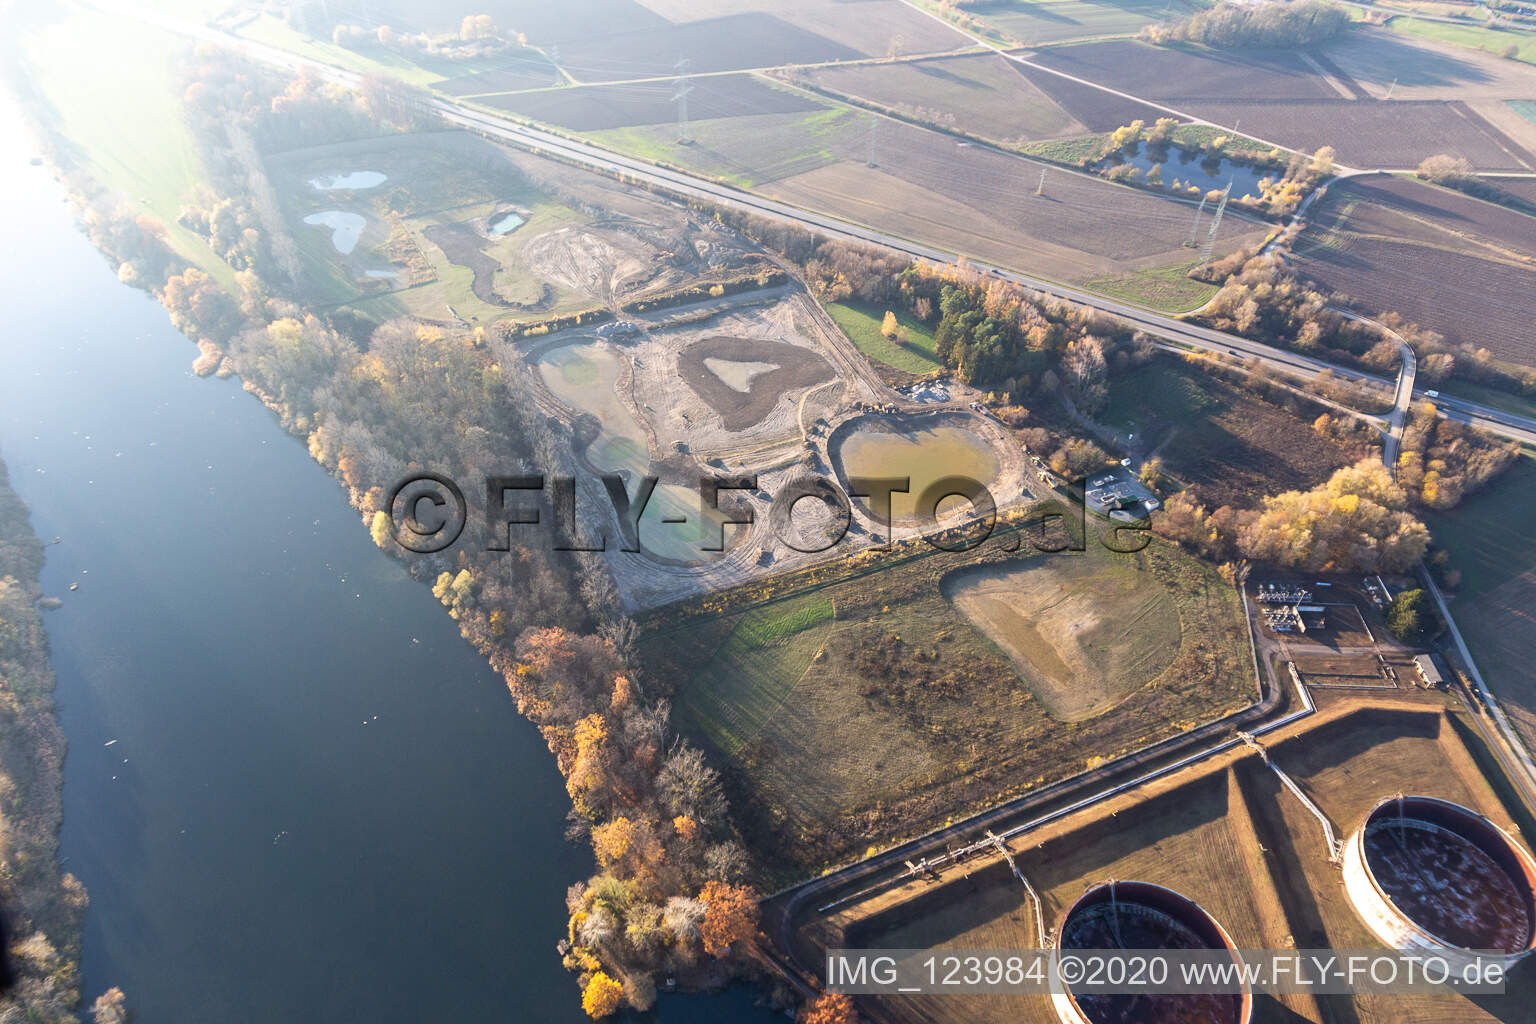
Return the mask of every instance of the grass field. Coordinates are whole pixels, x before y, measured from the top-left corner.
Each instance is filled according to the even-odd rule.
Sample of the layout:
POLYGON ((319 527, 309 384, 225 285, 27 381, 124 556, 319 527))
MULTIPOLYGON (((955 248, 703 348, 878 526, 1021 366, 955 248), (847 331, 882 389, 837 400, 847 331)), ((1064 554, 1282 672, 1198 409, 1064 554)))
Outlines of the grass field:
POLYGON ((29 39, 27 53, 37 87, 55 113, 54 127, 83 168, 108 189, 140 202, 145 211, 166 226, 171 244, 183 258, 214 275, 233 292, 233 273, 198 236, 175 222, 180 208, 202 176, 202 166, 184 121, 175 71, 185 43, 178 37, 117 15, 95 11, 67 15, 29 39))
POLYGON ((1515 47, 1517 59, 1523 62, 1536 64, 1536 33, 1500 30, 1477 25, 1455 25, 1439 22, 1425 21, 1409 17, 1394 17, 1387 23, 1391 29, 1424 39, 1478 49, 1501 56, 1511 46, 1515 47))
MULTIPOLYGON (((777 599, 718 615, 718 598, 665 613, 641 638, 642 655, 653 679, 676 680, 673 701, 687 733, 717 755, 725 769, 735 809, 768 876, 808 870, 942 821, 950 815, 1185 729, 1255 699, 1245 628, 1236 594, 1212 568, 1159 541, 1141 555, 1009 555, 995 544, 964 556, 924 549, 901 555, 872 574, 818 586, 811 575, 791 578, 777 599), (1034 578, 1024 589, 1039 596, 1070 581, 1085 583, 1078 611, 1102 625, 1081 630, 1076 642, 1086 665, 1125 659, 1091 709, 1079 702, 1062 674, 1020 674, 1007 654, 946 598, 945 576, 980 563, 1002 570, 1025 568, 1034 578)), ((1012 645, 1017 624, 1004 621, 984 627, 1012 645)))
POLYGON ((1149 23, 1190 14, 1200 6, 1186 0, 1039 0, 1001 0, 985 5, 974 11, 978 19, 1026 45, 1037 45, 1108 36, 1133 35, 1149 23))
POLYGON ((1523 511, 1536 503, 1536 459, 1528 455, 1517 461, 1500 479, 1450 512, 1428 517, 1435 544, 1450 553, 1451 565, 1463 574, 1450 608, 1484 677, 1529 744, 1536 745, 1536 681, 1530 671, 1530 652, 1536 648, 1536 626, 1530 611, 1536 604, 1536 538, 1523 520, 1523 511))
POLYGON ((1177 313, 1188 312, 1201 306, 1217 293, 1219 286, 1189 278, 1186 273, 1194 266, 1193 262, 1188 265, 1141 270, 1089 280, 1086 287, 1104 294, 1167 312, 1177 313))
POLYGON ((898 322, 907 330, 908 344, 903 346, 881 334, 885 308, 862 303, 832 302, 826 304, 827 311, 842 330, 864 354, 898 370, 916 374, 923 374, 944 368, 935 353, 933 331, 904 310, 896 311, 898 322))
POLYGON ((1105 132, 1067 138, 1034 142, 1020 147, 1022 152, 1045 160, 1074 165, 1084 164, 1101 156, 1109 137, 1105 132))
POLYGON ((815 594, 770 610, 750 612, 737 618, 709 664, 712 672, 718 672, 715 686, 699 689, 680 708, 686 724, 708 739, 713 747, 730 757, 770 724, 801 677, 808 671, 830 632, 834 614, 831 600, 815 594))
POLYGON ((1251 505, 1257 496, 1313 486, 1338 468, 1354 461, 1354 453, 1313 431, 1308 418, 1292 413, 1166 355, 1147 365, 1110 379, 1108 407, 1097 418, 1123 435, 1135 434, 1131 445, 1143 459, 1155 452, 1163 461, 1165 472, 1211 505, 1251 505))

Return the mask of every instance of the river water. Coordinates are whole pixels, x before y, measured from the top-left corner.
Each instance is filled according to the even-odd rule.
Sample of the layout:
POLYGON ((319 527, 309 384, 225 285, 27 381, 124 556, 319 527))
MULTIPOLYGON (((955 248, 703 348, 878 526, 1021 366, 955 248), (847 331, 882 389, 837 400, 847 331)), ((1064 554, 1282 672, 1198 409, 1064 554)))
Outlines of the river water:
MULTIPOLYGON (((35 166, 7 103, 0 101, 0 292, 8 328, 0 337, 0 454, 48 547, 43 589, 65 603, 46 618, 67 740, 61 856, 90 891, 83 961, 86 998, 120 984, 140 1020, 163 1022, 373 1021, 584 1021, 573 978, 560 967, 553 945, 564 934, 564 889, 593 870, 589 851, 563 842, 566 793, 543 743, 429 592, 373 546, 338 487, 234 380, 200 380, 188 372, 196 351, 148 296, 124 286, 72 222, 57 184, 35 166)), ((653 1018, 667 1022, 779 1020, 740 988, 717 997, 666 997, 653 1018)))

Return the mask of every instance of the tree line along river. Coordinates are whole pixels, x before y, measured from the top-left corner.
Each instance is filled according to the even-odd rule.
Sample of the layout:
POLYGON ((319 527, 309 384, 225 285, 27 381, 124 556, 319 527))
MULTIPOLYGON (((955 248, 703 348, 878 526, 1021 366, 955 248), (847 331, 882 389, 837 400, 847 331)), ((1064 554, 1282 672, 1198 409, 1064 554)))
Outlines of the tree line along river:
MULTIPOLYGON (((90 891, 83 955, 85 1001, 118 984, 141 1020, 159 1021, 583 1021, 574 979, 561 968, 554 944, 565 933, 564 889, 593 870, 589 851, 563 841, 567 795, 539 734, 518 716, 502 681, 464 641, 433 596, 372 544, 340 488, 235 380, 196 379, 188 370, 196 351, 151 298, 124 285, 74 225, 59 186, 39 167, 6 99, 0 99, 0 205, 6 267, 0 283, 10 328, 0 337, 0 451, 45 543, 44 591, 65 601, 45 618, 58 685, 56 699, 67 740, 61 859, 90 891)), ((666 997, 648 1018, 665 1022, 781 1020, 739 988, 714 997, 666 997)))

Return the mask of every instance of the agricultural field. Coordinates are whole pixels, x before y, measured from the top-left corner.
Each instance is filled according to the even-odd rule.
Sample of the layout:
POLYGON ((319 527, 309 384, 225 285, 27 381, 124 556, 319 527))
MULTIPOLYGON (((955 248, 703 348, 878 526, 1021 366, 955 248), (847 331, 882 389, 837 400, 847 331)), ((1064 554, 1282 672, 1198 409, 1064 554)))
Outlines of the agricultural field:
POLYGON ((885 309, 866 304, 851 302, 831 302, 823 304, 838 326, 867 357, 903 372, 922 375, 944 368, 935 353, 933 331, 905 310, 895 311, 899 324, 908 331, 906 344, 885 337, 881 332, 885 309))
POLYGON ((1254 50, 1250 51, 1213 50, 1195 46, 1157 46, 1133 40, 1116 40, 1045 49, 1029 58, 1036 64, 1141 97, 1178 106, 1177 100, 1193 100, 1232 95, 1262 97, 1267 100, 1286 100, 1340 98, 1340 94, 1299 51, 1254 50))
MULTIPOLYGON (((1520 115, 1517 106, 1536 100, 1536 67, 1490 54, 1380 28, 1360 26, 1327 45, 1327 56, 1352 80, 1377 100, 1391 94, 1393 101, 1437 100, 1462 102, 1530 153, 1536 153, 1536 123, 1520 115)), ((1405 19, 1396 19, 1395 25, 1405 24, 1405 19)))
POLYGON ((896 0, 846 0, 830 3, 819 0, 639 0, 648 9, 677 24, 729 16, 767 12, 866 57, 887 57, 894 48, 905 54, 939 53, 973 45, 966 36, 896 0))
MULTIPOLYGON (((868 138, 868 116, 841 105, 806 99, 807 107, 792 97, 774 101, 788 112, 756 112, 751 108, 739 108, 724 116, 690 121, 690 142, 679 144, 674 112, 657 122, 658 111, 641 107, 640 122, 588 131, 586 137, 613 149, 660 163, 670 164, 748 189, 824 167, 838 160, 840 152, 856 148, 868 138)), ((521 104, 523 97, 509 99, 497 97, 488 102, 521 104)))
POLYGON ((1536 606, 1536 548, 1529 531, 1512 524, 1512 511, 1528 508, 1536 501, 1536 460, 1528 455, 1520 459, 1488 488, 1468 498, 1453 512, 1431 515, 1428 520, 1436 546, 1449 552, 1451 567, 1460 573, 1460 581, 1450 600, 1451 609, 1484 678, 1529 745, 1536 746, 1536 682, 1530 671, 1530 653, 1536 643, 1536 624, 1532 621, 1531 608, 1536 606))
POLYGON ((488 0, 473 9, 489 15, 499 30, 522 33, 528 47, 468 60, 394 51, 380 46, 342 47, 330 42, 333 27, 357 21, 391 26, 398 33, 454 34, 464 11, 445 7, 430 10, 408 0, 381 0, 364 11, 311 12, 304 32, 267 13, 238 26, 240 35, 357 71, 386 71, 412 82, 460 96, 539 88, 556 84, 556 63, 566 82, 599 83, 672 75, 680 58, 689 60, 692 72, 704 73, 887 56, 891 53, 940 53, 972 45, 962 34, 896 0, 825 3, 803 0, 785 5, 758 0, 701 3, 697 0, 585 0, 553 6, 518 0, 488 0))
POLYGON ((1536 207, 1536 178, 1523 178, 1509 177, 1503 178, 1491 177, 1486 180, 1501 190, 1536 207))
POLYGON ((1339 163, 1356 168, 1414 169, 1424 158, 1445 152, 1466 159, 1479 171, 1528 171, 1536 168, 1536 156, 1461 101, 1339 101, 1256 101, 1204 102, 1186 105, 1189 112, 1220 124, 1241 124, 1244 130, 1276 143, 1309 153, 1324 145, 1334 146, 1339 163))
POLYGON ((904 551, 882 567, 839 583, 806 586, 812 577, 790 577, 775 599, 727 614, 710 614, 702 604, 666 612, 642 636, 642 654, 653 678, 677 681, 673 701, 686 731, 718 756, 735 794, 733 800, 768 873, 827 865, 865 848, 942 822, 944 817, 1207 721, 1256 700, 1242 613, 1235 591, 1209 566, 1158 540, 1141 555, 1114 555, 1090 538, 1087 553, 1017 557, 992 543, 965 557, 924 548, 904 551), (1023 607, 1071 581, 1090 584, 1077 599, 1082 620, 1059 665, 1027 640, 1023 607), (1086 700, 1074 691, 1067 662, 1080 660, 1110 669, 1101 689, 1086 700))
POLYGON ((1016 143, 1081 135, 1090 130, 1027 80, 1016 62, 991 53, 908 62, 821 68, 804 72, 802 80, 820 89, 855 97, 906 116, 1002 143, 1016 143))
POLYGON ((1143 460, 1154 454, 1163 461, 1165 473, 1211 506, 1252 504, 1257 496, 1293 489, 1307 489, 1326 479, 1333 471, 1357 460, 1342 446, 1316 432, 1303 412, 1292 412, 1257 397, 1232 384, 1182 364, 1175 356, 1159 356, 1147 365, 1110 379, 1108 407, 1098 418, 1121 436, 1136 435, 1129 445, 1143 460))
POLYGON ((998 0, 967 11, 982 21, 1026 47, 1097 37, 1133 35, 1147 24, 1192 13, 1201 6, 1189 0, 998 0))
POLYGON ((1150 124, 1160 117, 1169 116, 1166 111, 1158 107, 1081 82, 1074 81, 1044 68, 1016 62, 1021 76, 1085 127, 1090 133, 1106 133, 1140 118, 1150 124))
MULTIPOLYGON (((1317 822, 1252 752, 1242 747, 1052 822, 1011 841, 1014 862, 1039 893, 1045 933, 1052 935, 1071 904, 1090 886, 1110 879, 1143 881, 1168 887, 1197 902, 1225 928, 1238 947, 1368 949, 1377 946, 1339 890, 1337 869, 1329 863, 1317 822)), ((1525 816, 1507 805, 1479 767, 1487 753, 1435 698, 1319 697, 1319 714, 1265 738, 1264 745, 1345 836, 1354 831, 1377 800, 1401 792, 1434 796, 1474 808, 1508 830, 1529 825, 1525 816)), ((824 944, 850 947, 1004 949, 1032 948, 1038 944, 1036 915, 1022 885, 1001 858, 987 857, 880 894, 802 929, 804 958, 824 944)), ((1511 975, 1509 993, 1495 999, 1362 994, 1348 1001, 1302 994, 1255 998, 1255 1020, 1313 1022, 1333 1020, 1341 1008, 1358 1024, 1427 1024, 1449 1020, 1486 1023, 1519 1021, 1535 979, 1522 970, 1511 975)), ((919 996, 868 1000, 861 1009, 897 1024, 1000 1024, 1005 1021, 1049 1024, 1057 1019, 1047 996, 919 996)))
MULTIPOLYGON (((594 132, 630 126, 663 125, 673 141, 676 137, 677 103, 672 100, 674 88, 670 81, 565 88, 500 96, 478 97, 483 105, 558 127, 580 132, 594 132)), ((722 119, 776 115, 800 115, 825 109, 825 105, 805 94, 771 84, 750 74, 703 77, 696 81, 688 99, 690 120, 701 123, 722 119)), ((708 145, 707 139, 701 138, 700 145, 708 145)))
MULTIPOLYGON (((1463 157, 1482 170, 1530 170, 1536 158, 1508 133, 1508 114, 1497 111, 1494 123, 1466 101, 1451 81, 1459 69, 1446 58, 1439 58, 1440 71, 1414 70, 1411 80, 1422 82, 1435 75, 1443 85, 1437 90, 1392 87, 1392 77, 1377 85, 1382 68, 1396 66, 1400 57, 1372 38, 1360 44, 1351 35, 1314 55, 1291 51, 1217 51, 1194 47, 1159 47, 1126 39, 1047 49, 1030 58, 1037 64, 1154 101, 1217 124, 1241 126, 1249 135, 1308 153, 1326 144, 1335 147, 1340 162, 1352 167, 1415 167, 1422 158, 1445 151, 1463 157), (1367 80, 1363 85, 1345 68, 1358 68, 1367 80), (1391 102, 1374 102, 1392 88, 1391 102)), ((1080 85, 1036 71, 1033 80, 1070 110, 1075 99, 1091 108, 1094 99, 1080 85)), ((1104 93, 1103 106, 1121 115, 1132 112, 1127 100, 1104 93)), ((1458 72, 1470 80, 1483 77, 1480 70, 1469 65, 1458 72)), ((1536 96, 1535 75, 1524 87, 1536 96)), ((1113 128, 1099 120, 1093 130, 1113 128)))
POLYGON ((1488 349, 1497 359, 1525 366, 1536 366, 1536 350, 1528 333, 1528 297, 1536 286, 1536 219, 1462 194, 1402 178, 1372 178, 1351 181, 1331 190, 1294 247, 1296 270, 1327 288, 1347 295, 1355 307, 1367 313, 1398 312, 1410 321, 1439 332, 1452 342, 1488 349))
MULTIPOLYGON (((1091 175, 1062 170, 909 125, 886 122, 878 130, 875 167, 867 166, 867 133, 847 137, 836 151, 839 162, 771 183, 764 190, 769 196, 863 223, 904 237, 914 237, 985 261, 1055 279, 1077 282, 1127 270, 1188 264, 1188 251, 1181 247, 1190 227, 1191 205, 1111 183, 1091 175), (1036 194, 1044 170, 1044 193, 1036 194)), ((1217 246, 1226 252, 1262 239, 1266 226, 1228 213, 1217 246)))
MULTIPOLYGON (((712 94, 731 115, 692 120, 689 144, 681 144, 670 106, 653 86, 613 86, 617 90, 637 90, 625 116, 635 123, 585 130, 586 137, 623 152, 692 170, 769 196, 1016 269, 1074 282, 1110 274, 1188 264, 1188 254, 1181 244, 1188 233, 1192 206, 1075 172, 1050 169, 1044 195, 1036 195, 1042 164, 889 118, 873 125, 875 167, 870 167, 872 115, 788 86, 746 76, 725 76, 712 94)), ((530 113, 547 104, 568 124, 612 124, 622 106, 609 106, 596 89, 482 98, 501 109, 530 113)), ((1217 250, 1224 253, 1262 239, 1266 226, 1231 212, 1224 222, 1217 250)))

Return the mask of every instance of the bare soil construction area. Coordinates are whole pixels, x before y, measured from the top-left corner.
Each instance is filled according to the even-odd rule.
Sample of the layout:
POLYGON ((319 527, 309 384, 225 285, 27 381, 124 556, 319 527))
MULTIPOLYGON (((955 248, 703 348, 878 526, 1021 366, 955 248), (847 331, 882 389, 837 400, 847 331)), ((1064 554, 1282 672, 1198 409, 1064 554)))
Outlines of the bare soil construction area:
MULTIPOLYGON (((1251 750, 1240 745, 1172 775, 1084 808, 1009 841, 1015 863, 1040 896, 1047 935, 1086 888, 1110 879, 1143 881, 1166 887, 1194 901, 1226 930, 1239 948, 1379 948, 1344 896, 1337 867, 1330 863, 1319 824, 1251 750)), ((1439 797, 1474 809, 1509 831, 1529 831, 1529 821, 1502 801, 1479 767, 1487 753, 1459 712, 1446 711, 1436 695, 1408 697, 1321 696, 1318 713, 1263 738, 1271 756, 1318 805, 1343 837, 1357 829, 1377 800, 1401 792, 1439 797)), ((1012 949, 1036 947, 1039 926, 1024 888, 1000 856, 987 855, 802 924, 797 947, 803 962, 816 963, 822 949, 836 947, 1012 949)), ((1536 994, 1536 973, 1522 968, 1510 973, 1506 995, 1471 999, 1456 995, 1318 997, 1307 993, 1255 998, 1255 1021, 1350 1021, 1366 1024, 1522 1023, 1536 994)), ((859 1009, 868 1019, 886 1024, 1055 1024, 1057 1019, 1048 996, 913 996, 859 1000, 859 1009)))
POLYGON ((1295 267, 1324 287, 1345 294, 1356 308, 1371 315, 1393 311, 1458 343, 1490 350, 1496 358, 1525 366, 1536 366, 1536 349, 1529 332, 1530 296, 1536 288, 1536 218, 1457 193, 1405 179, 1372 178, 1351 181, 1332 188, 1294 248, 1295 267))
POLYGON ((1124 556, 1111 559, 1085 553, 1080 557, 1044 559, 1014 567, 979 567, 950 574, 941 583, 945 596, 979 629, 1006 653, 1049 713, 1071 722, 1096 714, 1139 687, 1155 681, 1177 655, 1181 633, 1178 607, 1156 569, 1157 555, 1136 559, 1132 569, 1124 556))
POLYGON ((807 348, 761 339, 713 336, 691 345, 678 356, 679 375, 719 416, 726 430, 736 431, 755 425, 766 417, 782 399, 807 387, 834 379, 834 372, 826 360, 807 348), (731 372, 732 364, 747 370, 739 376, 731 372))

